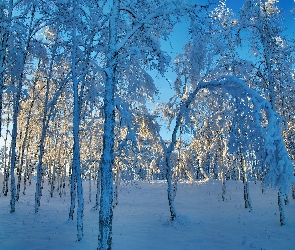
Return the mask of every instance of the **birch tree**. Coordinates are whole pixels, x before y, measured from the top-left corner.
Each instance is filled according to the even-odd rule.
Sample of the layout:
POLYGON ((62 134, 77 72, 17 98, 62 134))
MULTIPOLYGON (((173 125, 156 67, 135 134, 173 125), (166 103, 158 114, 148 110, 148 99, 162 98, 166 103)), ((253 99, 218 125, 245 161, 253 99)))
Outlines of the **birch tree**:
MULTIPOLYGON (((246 0, 241 11, 241 15, 240 20, 241 30, 246 29, 250 30, 254 38, 252 41, 252 48, 254 52, 261 60, 258 64, 259 66, 257 72, 258 79, 263 84, 259 85, 264 89, 264 93, 270 101, 272 108, 283 115, 280 110, 278 96, 280 90, 282 90, 282 86, 293 80, 285 76, 289 74, 291 67, 290 61, 287 59, 289 54, 286 48, 286 42, 282 34, 282 19, 280 15, 280 10, 277 6, 277 1, 253 0, 246 0), (286 67, 287 63, 290 65, 286 67)), ((279 204, 282 204, 283 195, 286 199, 286 194, 283 194, 279 189, 278 196, 279 204)), ((283 219, 283 207, 280 206, 281 220, 281 226, 285 223, 283 219)))
MULTIPOLYGON (((192 32, 193 36, 192 42, 188 43, 186 49, 190 49, 176 61, 179 74, 175 85, 177 90, 182 86, 187 85, 187 78, 190 84, 188 92, 185 99, 180 101, 179 107, 174 115, 176 123, 173 130, 171 142, 167 149, 166 158, 166 162, 168 186, 168 196, 171 218, 172 220, 176 218, 176 210, 174 204, 173 183, 171 179, 173 166, 170 159, 175 149, 177 134, 180 128, 183 119, 189 120, 189 112, 192 104, 197 95, 204 86, 208 85, 205 89, 212 89, 209 85, 211 85, 210 80, 218 77, 218 75, 229 74, 234 75, 239 74, 242 78, 249 68, 245 67, 241 70, 240 65, 246 66, 245 61, 237 61, 235 53, 231 46, 227 46, 223 47, 223 44, 227 44, 227 39, 232 32, 238 28, 238 21, 230 18, 226 19, 227 15, 218 15, 227 11, 222 4, 222 0, 221 7, 216 9, 217 11, 210 16, 214 20, 222 20, 221 25, 221 29, 227 29, 229 33, 225 32, 222 34, 227 34, 223 40, 215 32, 213 23, 203 18, 204 19, 198 22, 204 24, 204 27, 213 27, 211 40, 206 40, 211 34, 206 37, 202 37, 202 32, 192 32), (194 49, 194 46, 203 48, 202 51, 194 49), (225 58, 227 63, 223 63, 225 58), (218 65, 224 65, 219 68, 218 65), (218 42, 223 41, 223 43, 218 42)), ((251 105, 244 97, 240 96, 236 99, 236 95, 229 91, 225 83, 223 90, 228 92, 233 98, 231 101, 233 105, 240 107, 247 107, 247 112, 252 109, 249 106, 258 105, 248 117, 252 117, 252 124, 247 125, 247 140, 254 138, 253 133, 258 131, 263 140, 253 140, 253 144, 257 147, 263 147, 266 151, 275 143, 278 150, 284 151, 284 162, 288 162, 285 166, 281 166, 279 158, 273 161, 278 165, 273 166, 274 171, 281 171, 282 174, 286 173, 288 177, 288 186, 292 179, 290 174, 291 170, 290 160, 286 151, 279 131, 274 137, 280 137, 279 142, 269 141, 269 137, 262 130, 262 125, 267 129, 272 130, 272 126, 282 127, 280 118, 274 118, 278 116, 275 111, 271 106, 266 108, 271 110, 266 119, 272 120, 272 125, 267 126, 262 124, 260 109, 260 102, 265 103, 261 100, 259 103, 253 104, 253 96, 249 97, 251 105), (232 100, 240 100, 237 104, 232 100), (251 132, 248 128, 252 128, 251 132)), ((202 26, 196 24, 198 19, 193 16, 192 21, 195 30, 201 29, 202 26)), ((267 169, 264 182, 269 183, 266 176, 272 176, 272 170, 267 169)), ((261 98, 257 92, 255 93, 245 85, 245 88, 256 96, 255 98, 261 98)), ((263 170, 267 164, 261 157, 260 165, 263 170)), ((239 128, 243 122, 244 117, 236 119, 239 128)), ((284 219, 282 210, 280 205, 281 215, 280 220, 284 219)), ((283 190, 286 186, 277 179, 281 183, 283 190)), ((216 95, 217 99, 223 100, 220 96, 216 95)), ((281 189, 280 185, 272 185, 281 189)), ((225 114, 220 118, 225 120, 225 114)), ((230 138, 236 136, 231 133, 230 138)), ((246 146, 243 150, 250 149, 246 146)), ((248 171, 244 168, 244 172, 248 171)), ((246 97, 246 92, 243 92, 246 97)), ((232 119, 235 119, 235 114, 232 119)), ((245 184, 247 187, 247 180, 245 184)))
POLYGON ((114 162, 114 139, 115 113, 115 93, 119 80, 118 75, 121 58, 124 59, 124 50, 133 44, 132 50, 135 56, 139 56, 142 58, 140 62, 145 62, 163 72, 165 66, 167 61, 167 57, 162 57, 158 39, 155 35, 163 36, 167 36, 172 23, 169 15, 176 7, 174 2, 157 2, 130 1, 122 3, 118 0, 115 0, 111 6, 109 18, 109 39, 107 47, 106 62, 106 77, 104 97, 104 114, 105 118, 103 140, 103 149, 101 161, 101 193, 99 223, 100 230, 99 237, 98 249, 111 249, 112 239, 112 223, 113 213, 112 209, 113 197, 113 176, 112 169, 114 162), (125 20, 124 25, 131 23, 131 26, 122 26, 122 20, 125 20), (152 56, 152 60, 148 59, 150 54, 152 56), (156 65, 153 60, 159 61, 156 65), (165 28, 161 31, 162 24, 165 28))
POLYGON ((232 65, 234 58, 234 54, 233 49, 235 44, 230 38, 236 25, 231 9, 227 9, 223 0, 213 11, 209 11, 209 6, 196 6, 190 10, 189 15, 191 34, 190 39, 184 49, 184 53, 179 55, 175 60, 175 69, 177 76, 175 83, 175 87, 176 95, 170 99, 166 109, 170 113, 169 124, 174 118, 176 123, 174 127, 171 138, 171 142, 168 146, 165 161, 167 171, 166 176, 168 184, 168 199, 172 221, 176 218, 176 210, 174 204, 174 191, 176 183, 172 179, 173 170, 170 162, 170 158, 175 148, 178 133, 181 123, 186 124, 186 120, 190 120, 189 116, 187 112, 188 108, 195 99, 195 97, 199 91, 197 86, 200 82, 212 80, 225 73, 231 74, 232 65))
POLYGON ((11 208, 11 212, 15 212, 15 200, 16 196, 15 179, 14 172, 16 165, 16 144, 18 129, 18 118, 22 94, 22 90, 24 82, 25 77, 24 75, 25 65, 27 61, 29 53, 31 50, 32 43, 31 43, 34 36, 40 29, 39 17, 36 16, 37 12, 36 7, 33 3, 32 5, 25 5, 20 7, 19 11, 21 14, 16 20, 16 24, 19 18, 20 19, 24 18, 24 16, 28 16, 28 23, 24 23, 24 27, 21 28, 26 31, 24 35, 17 38, 15 46, 18 50, 12 50, 11 52, 17 53, 17 59, 12 69, 11 75, 13 83, 15 89, 14 94, 13 105, 12 131, 11 140, 11 164, 10 168, 11 174, 11 202, 10 200, 11 208))

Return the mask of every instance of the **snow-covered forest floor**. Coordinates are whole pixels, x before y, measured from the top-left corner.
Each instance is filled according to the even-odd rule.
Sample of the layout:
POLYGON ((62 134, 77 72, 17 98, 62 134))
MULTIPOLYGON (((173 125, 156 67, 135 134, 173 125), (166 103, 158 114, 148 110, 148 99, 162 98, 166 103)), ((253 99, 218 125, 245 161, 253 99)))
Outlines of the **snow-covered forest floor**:
MULTIPOLYGON (((162 249, 178 250, 192 249, 294 249, 295 243, 295 201, 290 198, 290 202, 285 208, 285 212, 287 224, 279 227, 279 218, 277 202, 277 191, 269 189, 262 195, 260 184, 250 183, 250 194, 253 210, 250 212, 244 208, 243 197, 243 186, 241 182, 227 181, 227 192, 225 202, 221 198, 221 182, 211 180, 207 182, 197 182, 193 184, 179 183, 176 201, 176 207, 180 216, 174 223, 169 220, 169 210, 166 192, 167 186, 164 181, 156 181, 152 184, 145 182, 137 182, 119 187, 119 204, 114 210, 113 235, 113 249, 162 249)), ((68 221, 68 214, 70 202, 69 191, 61 199, 56 192, 55 197, 50 198, 46 181, 43 191, 40 210, 36 215, 34 211, 34 200, 35 185, 32 181, 32 185, 28 187, 26 196, 22 195, 16 205, 16 213, 9 214, 9 197, 4 197, 2 193, 0 199, 0 249, 10 250, 59 249, 64 250, 97 249, 98 223, 98 211, 92 211, 95 200, 95 190, 93 182, 92 204, 88 202, 88 182, 84 182, 84 196, 85 200, 84 219, 84 238, 82 242, 76 242, 76 221, 68 221)), ((1 184, 3 179, 1 175, 1 184)))

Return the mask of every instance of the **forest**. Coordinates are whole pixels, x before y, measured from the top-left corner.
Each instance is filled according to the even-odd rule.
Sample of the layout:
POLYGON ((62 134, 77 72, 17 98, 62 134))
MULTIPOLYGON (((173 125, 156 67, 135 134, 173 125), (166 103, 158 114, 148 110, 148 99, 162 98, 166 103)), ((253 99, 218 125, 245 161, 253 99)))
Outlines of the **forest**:
POLYGON ((0 152, 1 198, 10 197, 8 213, 17 213, 16 204, 34 183, 34 213, 38 214, 46 191, 50 197, 70 195, 68 220, 76 220, 78 242, 83 240, 83 221, 85 200, 94 202, 93 207, 99 217, 98 240, 97 249, 112 249, 113 214, 118 202, 119 185, 144 181, 151 183, 155 180, 165 181, 167 194, 167 210, 172 221, 178 218, 175 201, 179 181, 189 182, 219 180, 222 184, 221 198, 225 199, 227 181, 234 180, 243 183, 244 207, 251 211, 252 205, 249 193, 249 182, 261 182, 261 192, 270 187, 276 190, 279 210, 279 223, 282 227, 286 222, 284 210, 289 201, 289 193, 295 200, 294 169, 292 162, 295 158, 295 85, 294 76, 295 43, 294 34, 287 36, 289 27, 285 27, 284 12, 279 6, 279 0, 244 0, 238 12, 229 8, 226 0, 191 1, 187 0, 68 0, 1 0, 0 6, 0 152), (181 52, 174 58, 170 53, 172 49, 162 44, 168 44, 175 27, 184 23, 188 30, 188 38, 181 52), (158 96, 172 93, 165 102, 158 96), (174 79, 167 79, 167 72, 173 72, 174 79), (165 86, 171 89, 165 93, 158 93, 165 86), (162 135, 164 130, 169 132, 169 140, 162 135), (94 189, 96 194, 94 198, 90 196, 94 189))

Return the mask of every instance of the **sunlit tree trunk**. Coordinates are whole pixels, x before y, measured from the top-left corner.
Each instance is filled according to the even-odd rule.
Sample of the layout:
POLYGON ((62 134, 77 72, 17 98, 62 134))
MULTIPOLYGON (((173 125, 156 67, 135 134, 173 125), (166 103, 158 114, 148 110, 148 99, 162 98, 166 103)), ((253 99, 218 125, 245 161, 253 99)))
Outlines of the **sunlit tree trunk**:
MULTIPOLYGON (((89 203, 91 203, 92 199, 92 171, 93 167, 92 163, 93 159, 92 140, 92 133, 90 134, 89 143, 89 153, 91 164, 89 168, 89 197, 88 196, 89 200, 89 203)), ((93 105, 91 105, 91 109, 90 113, 91 117, 91 123, 93 123, 92 110, 93 112, 93 105)))
MULTIPOLYGON (((24 161, 25 157, 25 150, 27 146, 27 140, 29 132, 29 128, 31 116, 35 100, 35 88, 38 76, 36 76, 36 78, 33 84, 32 97, 27 116, 25 128, 23 141, 21 146, 20 155, 20 162, 18 179, 17 188, 17 195, 16 193, 17 201, 19 198, 20 189, 21 181, 21 177, 23 170, 24 161)), ((40 60, 38 66, 39 69, 40 64, 40 60)), ((26 177, 24 174, 24 179, 26 179, 26 177)))
POLYGON ((34 26, 33 22, 35 18, 35 5, 32 5, 32 7, 29 26, 26 40, 24 42, 24 49, 20 53, 17 63, 19 63, 19 74, 11 79, 16 83, 15 88, 16 86, 16 92, 13 97, 13 115, 12 122, 11 145, 11 161, 10 166, 11 182, 11 198, 10 202, 11 208, 11 212, 15 212, 16 191, 14 171, 16 166, 17 159, 16 150, 16 144, 18 129, 18 120, 21 98, 21 93, 23 86, 25 65, 30 45, 30 42, 33 35, 33 26, 34 26))
POLYGON ((27 184, 27 180, 30 180, 31 172, 30 166, 28 160, 28 156, 29 144, 27 144, 26 151, 25 164, 26 162, 25 166, 24 177, 23 195, 25 195, 26 191, 27 184))
POLYGON ((49 97, 50 86, 52 79, 54 60, 55 55, 57 47, 56 43, 54 46, 52 58, 50 62, 49 69, 49 73, 47 77, 45 88, 45 96, 43 104, 43 111, 42 120, 41 131, 41 135, 39 143, 39 150, 38 163, 36 168, 37 176, 36 182, 35 203, 35 213, 37 213, 40 205, 41 196, 41 192, 42 170, 42 166, 44 153, 45 145, 45 140, 47 132, 49 122, 50 118, 50 113, 48 113, 49 109, 48 107, 49 97))

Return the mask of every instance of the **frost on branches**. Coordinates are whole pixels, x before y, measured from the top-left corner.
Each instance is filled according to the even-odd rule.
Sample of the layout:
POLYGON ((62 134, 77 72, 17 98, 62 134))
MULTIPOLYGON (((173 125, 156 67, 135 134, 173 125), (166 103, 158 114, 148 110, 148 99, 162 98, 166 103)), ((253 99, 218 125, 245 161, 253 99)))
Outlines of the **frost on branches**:
MULTIPOLYGON (((171 142, 167 150, 166 157, 167 176, 168 186, 168 197, 171 215, 172 220, 176 217, 176 211, 174 205, 174 197, 172 194, 172 167, 170 161, 171 155, 176 143, 176 134, 179 129, 181 121, 189 111, 189 107, 193 100, 201 89, 213 90, 219 88, 231 95, 232 105, 237 107, 235 110, 239 112, 233 114, 231 124, 232 128, 229 135, 228 145, 228 151, 232 153, 241 150, 245 154, 254 151, 256 160, 259 163, 251 169, 253 175, 257 174, 261 175, 264 186, 270 186, 278 189, 280 194, 285 194, 288 190, 293 182, 293 166, 291 160, 285 147, 283 139, 281 135, 282 125, 282 118, 271 108, 271 104, 264 98, 260 96, 257 92, 250 88, 241 80, 235 77, 227 76, 219 79, 207 82, 200 82, 197 87, 180 106, 179 112, 176 118, 176 124, 174 128, 171 142), (237 122, 245 127, 236 126, 237 122)), ((283 210, 280 215, 283 217, 283 210)))

